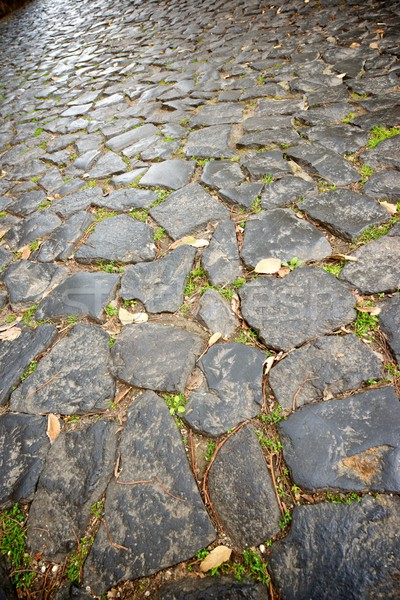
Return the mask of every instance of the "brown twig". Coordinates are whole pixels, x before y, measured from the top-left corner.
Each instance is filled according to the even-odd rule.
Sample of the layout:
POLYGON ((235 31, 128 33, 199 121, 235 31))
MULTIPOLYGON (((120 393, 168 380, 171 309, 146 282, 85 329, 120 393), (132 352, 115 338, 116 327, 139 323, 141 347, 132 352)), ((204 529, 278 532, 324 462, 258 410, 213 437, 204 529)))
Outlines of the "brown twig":
POLYGON ((274 488, 275 493, 280 510, 282 515, 284 514, 284 510, 282 504, 277 488, 276 480, 274 470, 273 459, 272 455, 270 458, 269 465, 271 476, 272 481, 274 488))
POLYGON ((182 502, 186 503, 188 502, 186 499, 180 498, 174 495, 167 490, 162 484, 158 476, 156 476, 157 483, 158 483, 161 488, 166 494, 175 499, 182 502))
POLYGON ((118 544, 114 542, 113 541, 111 537, 109 529, 104 517, 102 517, 101 520, 106 530, 109 541, 112 546, 117 549, 121 549, 127 551, 129 551, 129 548, 126 547, 118 544))
POLYGON ((191 457, 192 467, 194 474, 196 482, 197 484, 198 482, 198 474, 195 461, 193 438, 192 430, 190 428, 189 433, 190 449, 191 453, 191 457))
POLYGON ((28 394, 27 394, 26 398, 31 397, 29 396, 33 395, 42 389, 46 386, 50 384, 62 371, 62 369, 55 374, 47 381, 36 389, 28 394))
POLYGON ((141 480, 126 482, 122 482, 117 480, 116 483, 116 484, 121 485, 129 485, 147 484, 151 484, 155 482, 152 480, 141 480))
POLYGON ((318 377, 308 377, 306 376, 297 389, 293 397, 292 404, 292 412, 295 412, 296 408, 296 401, 299 394, 301 390, 306 383, 308 381, 315 380, 313 379, 318 379, 318 377))

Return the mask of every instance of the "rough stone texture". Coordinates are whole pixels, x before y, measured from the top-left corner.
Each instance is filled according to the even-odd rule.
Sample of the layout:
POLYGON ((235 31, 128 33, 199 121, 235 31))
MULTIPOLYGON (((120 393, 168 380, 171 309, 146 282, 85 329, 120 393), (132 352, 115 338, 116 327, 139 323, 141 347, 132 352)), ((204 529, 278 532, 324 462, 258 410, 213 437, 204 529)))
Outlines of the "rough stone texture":
POLYGON ((55 327, 46 323, 33 330, 27 327, 23 328, 19 337, 12 341, 0 341, 0 406, 6 403, 13 388, 19 383, 20 379, 27 367, 35 357, 47 350, 57 336, 57 331, 55 327))
POLYGON ((67 218, 80 211, 85 210, 93 203, 94 204, 96 199, 103 196, 102 189, 99 187, 94 187, 85 190, 81 190, 75 193, 70 194, 62 198, 56 200, 52 202, 52 210, 58 214, 61 218, 67 218))
POLYGON ((213 289, 207 289, 201 298, 197 315, 197 319, 213 334, 219 331, 224 339, 229 338, 235 330, 237 323, 235 316, 228 302, 222 297, 220 293, 213 289))
POLYGON ((204 251, 202 257, 202 265, 210 281, 214 285, 224 285, 230 283, 234 280, 243 275, 243 268, 240 260, 237 243, 235 228, 233 222, 229 220, 218 224, 209 245, 204 251))
POLYGON ((147 224, 136 221, 131 217, 127 215, 116 215, 118 216, 108 218, 98 223, 94 231, 74 255, 79 262, 86 263, 97 262, 104 260, 115 261, 125 263, 145 261, 154 259, 156 254, 156 249, 152 234, 151 228, 147 224))
POLYGON ((393 352, 399 365, 400 365, 400 294, 398 294, 388 299, 383 303, 382 310, 379 316, 379 320, 382 331, 386 334, 389 345, 393 352))
POLYGON ((365 193, 376 198, 395 201, 399 201, 400 197, 400 172, 395 170, 387 170, 372 174, 364 186, 363 189, 365 193))
POLYGON ((322 233, 314 226, 299 218, 290 210, 277 208, 269 211, 263 211, 249 219, 246 224, 241 256, 245 264, 254 268, 259 261, 265 258, 279 258, 283 261, 290 261, 294 256, 303 261, 312 260, 319 260, 331 254, 332 250, 330 244, 322 233))
POLYGON ((141 485, 125 486, 113 481, 108 487, 105 508, 105 518, 112 540, 128 549, 118 549, 111 546, 104 526, 99 529, 84 568, 84 580, 96 594, 100 594, 118 581, 145 576, 191 557, 200 549, 211 543, 216 536, 192 475, 178 429, 163 399, 151 392, 146 392, 136 400, 129 410, 127 423, 123 432, 120 447, 122 471, 118 482, 145 480, 150 482, 141 485))
POLYGON ((145 305, 147 311, 151 313, 174 312, 184 303, 184 289, 191 270, 196 252, 195 248, 184 245, 179 247, 162 258, 151 263, 141 263, 126 269, 121 281, 121 297, 125 300, 138 299, 145 305))
POLYGON ((304 600, 326 598, 361 600, 372 597, 381 600, 395 600, 398 596, 399 519, 400 502, 398 497, 387 497, 371 498, 367 496, 360 503, 356 502, 350 505, 336 505, 328 503, 296 507, 293 514, 293 524, 289 534, 286 538, 274 544, 268 561, 273 580, 283 600, 304 600))
POLYGON ((68 271, 65 267, 53 265, 47 265, 35 263, 28 260, 21 260, 11 265, 7 270, 4 276, 4 281, 8 291, 11 305, 13 310, 22 310, 36 303, 40 300, 67 277, 68 271))
POLYGON ((119 156, 112 151, 108 152, 99 159, 96 164, 89 172, 89 177, 92 179, 101 178, 105 178, 125 172, 127 170, 127 166, 120 156, 119 156))
POLYGON ((400 168, 400 135, 397 135, 391 138, 382 141, 373 149, 368 149, 360 154, 360 160, 373 168, 400 168))
POLYGON ((259 331, 259 335, 267 346, 287 351, 313 338, 332 331, 354 320, 356 315, 354 308, 355 300, 350 291, 334 277, 321 269, 310 267, 302 267, 293 271, 283 279, 261 279, 247 283, 238 291, 241 301, 242 313, 249 325, 259 331))
POLYGON ((137 127, 126 132, 111 138, 106 142, 106 146, 115 152, 118 152, 128 147, 141 140, 145 139, 154 135, 158 133, 158 128, 151 124, 146 124, 140 127, 137 127))
POLYGON ((262 191, 263 187, 263 184, 253 183, 254 184, 244 183, 238 186, 232 187, 222 188, 218 190, 218 193, 221 198, 230 204, 243 206, 247 208, 251 207, 253 203, 258 197, 262 191))
POLYGON ((351 153, 355 152, 368 143, 368 133, 359 130, 358 128, 347 125, 337 125, 335 126, 327 126, 313 127, 306 132, 307 138, 310 140, 318 142, 321 145, 338 154, 351 153))
POLYGON ((261 204, 264 209, 269 209, 283 207, 287 206, 299 200, 299 198, 316 189, 315 185, 299 177, 283 177, 283 178, 273 182, 265 187, 264 191, 261 197, 261 204))
POLYGON ((179 392, 184 390, 188 378, 194 366, 196 357, 201 354, 202 344, 201 339, 196 335, 179 328, 151 323, 125 326, 112 349, 113 365, 111 370, 116 377, 134 386, 149 389, 171 392, 179 392))
POLYGON ((296 409, 315 400, 327 399, 346 391, 359 388, 362 384, 370 379, 381 379, 383 374, 381 361, 373 352, 354 335, 350 334, 345 336, 336 336, 322 337, 294 351, 272 368, 269 375, 269 382, 276 399, 283 408, 292 410, 294 396, 296 409))
POLYGON ((218 576, 208 577, 203 579, 195 578, 182 578, 178 580, 164 584, 159 590, 157 596, 157 600, 198 600, 267 600, 269 596, 268 591, 264 584, 258 583, 252 579, 246 579, 239 581, 231 576, 218 576))
POLYGON ((85 324, 77 324, 66 337, 62 338, 49 353, 40 360, 36 369, 11 396, 11 404, 12 410, 37 414, 48 413, 75 414, 104 410, 109 407, 109 402, 113 400, 115 389, 115 383, 109 372, 109 335, 98 327, 85 324), (34 392, 40 388, 40 393, 34 392))
POLYGON ((42 552, 43 556, 54 562, 62 562, 76 547, 76 536, 79 540, 84 534, 91 516, 91 508, 103 495, 113 472, 116 455, 118 424, 111 421, 99 421, 86 428, 61 434, 48 452, 45 465, 40 477, 36 493, 30 510, 28 524, 28 546, 33 553, 42 552))
POLYGON ((176 240, 188 234, 201 229, 205 229, 208 223, 229 219, 229 212, 223 205, 216 201, 197 183, 192 183, 171 194, 166 201, 150 210, 150 214, 167 232, 172 239, 176 240))
POLYGON ((55 289, 52 294, 44 299, 39 306, 35 314, 36 320, 43 320, 49 318, 54 318, 65 317, 69 315, 85 315, 90 317, 97 321, 102 322, 103 314, 103 310, 113 298, 119 279, 119 275, 100 272, 77 272, 68 278, 55 289))
POLYGON ((193 174, 196 162, 192 161, 188 161, 177 159, 172 160, 168 160, 158 163, 153 164, 140 181, 140 184, 144 186, 162 186, 169 189, 176 190, 188 184, 193 174))
POLYGON ((242 105, 238 103, 223 103, 219 105, 210 105, 200 108, 199 112, 191 118, 190 123, 191 127, 198 126, 213 126, 234 123, 239 123, 241 120, 243 109, 242 105))
POLYGON ((0 247, 0 270, 2 270, 10 264, 14 258, 14 255, 6 250, 0 247))
POLYGON ((151 190, 137 189, 132 188, 130 189, 122 189, 113 191, 106 196, 102 196, 96 197, 93 201, 93 205, 117 211, 128 211, 141 208, 149 208, 153 202, 157 201, 157 193, 151 190))
POLYGON ((34 494, 37 482, 45 461, 46 454, 50 446, 49 440, 46 435, 47 419, 43 417, 32 417, 27 415, 7 413, 0 416, 0 499, 2 503, 8 500, 16 501, 23 500, 30 500, 34 494))
POLYGON ((244 180, 244 176, 238 164, 234 162, 226 161, 209 161, 204 167, 203 172, 200 180, 207 185, 218 188, 224 188, 238 185, 244 180))
POLYGON ((4 236, 2 240, 9 249, 16 251, 29 244, 35 239, 41 238, 46 235, 48 235, 61 225, 61 221, 54 213, 47 211, 41 211, 40 213, 34 214, 13 226, 4 236))
POLYGON ((212 158, 229 158, 235 155, 229 146, 231 135, 231 127, 228 125, 220 125, 222 126, 203 127, 205 128, 190 132, 185 148, 185 154, 187 157, 212 158))
POLYGON ((337 186, 346 186, 360 181, 361 177, 354 167, 339 155, 317 144, 303 144, 288 149, 287 154, 302 166, 306 167, 313 173, 315 173, 337 186))
POLYGON ((282 435, 283 453, 294 480, 301 488, 314 489, 330 487, 348 490, 359 490, 370 489, 378 491, 400 492, 399 451, 400 404, 393 387, 387 387, 370 390, 345 399, 327 401, 321 404, 309 405, 294 413, 285 421, 281 421, 278 427, 282 435))
POLYGON ((45 241, 40 247, 39 253, 34 257, 41 262, 51 262, 55 260, 66 260, 74 254, 76 244, 79 240, 85 231, 94 221, 94 216, 90 213, 82 211, 73 215, 57 229, 51 234, 51 238, 45 241))
POLYGON ((348 282, 362 294, 372 294, 382 292, 392 292, 397 290, 400 286, 400 272, 398 267, 400 258, 400 242, 398 236, 383 236, 381 239, 375 240, 356 250, 353 254, 359 261, 346 264, 340 275, 340 279, 348 282))
POLYGON ((235 546, 241 550, 249 546, 256 546, 279 532, 279 526, 280 512, 271 478, 254 429, 251 425, 247 425, 231 436, 221 448, 210 470, 208 480, 208 489, 214 509, 225 531, 229 536, 235 546))
POLYGON ((237 425, 244 420, 255 417, 261 410, 262 398, 262 391, 261 384, 265 354, 258 349, 238 343, 218 344, 211 347, 199 362, 200 366, 204 373, 208 387, 208 391, 193 392, 190 396, 184 417, 187 422, 196 430, 207 435, 218 436, 237 425))
POLYGON ((292 173, 289 164, 283 157, 283 153, 276 150, 271 151, 252 153, 246 154, 240 161, 241 166, 248 172, 250 176, 256 180, 269 175, 276 176, 280 176, 292 173))

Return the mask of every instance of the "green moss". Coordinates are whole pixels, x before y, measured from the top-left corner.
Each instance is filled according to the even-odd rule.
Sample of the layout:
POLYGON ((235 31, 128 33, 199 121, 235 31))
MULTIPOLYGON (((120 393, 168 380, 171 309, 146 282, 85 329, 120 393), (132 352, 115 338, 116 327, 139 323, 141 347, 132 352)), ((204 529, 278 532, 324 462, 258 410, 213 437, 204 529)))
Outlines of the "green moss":
POLYGON ((382 126, 376 126, 371 129, 370 133, 370 137, 368 143, 368 148, 375 148, 378 144, 386 139, 388 139, 400 134, 400 127, 387 128, 382 126))

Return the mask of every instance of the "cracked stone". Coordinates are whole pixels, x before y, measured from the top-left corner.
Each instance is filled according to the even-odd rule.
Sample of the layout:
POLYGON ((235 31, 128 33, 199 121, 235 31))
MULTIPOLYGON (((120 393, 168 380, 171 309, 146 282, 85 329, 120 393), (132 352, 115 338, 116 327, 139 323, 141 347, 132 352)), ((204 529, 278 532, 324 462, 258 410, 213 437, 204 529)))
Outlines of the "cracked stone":
POLYGON ((145 124, 145 125, 132 129, 126 132, 111 138, 106 142, 106 146, 115 152, 123 150, 139 141, 153 136, 159 133, 159 129, 152 124, 145 124))
POLYGON ((235 227, 232 221, 228 220, 218 224, 209 245, 204 251, 202 255, 202 265, 212 285, 222 285, 230 283, 243 275, 243 268, 240 260, 236 236, 235 227))
POLYGON ((41 211, 30 216, 15 225, 6 233, 2 239, 6 246, 12 250, 18 250, 27 245, 35 239, 41 238, 52 233, 55 229, 61 225, 61 220, 53 213, 49 211, 41 211))
POLYGON ((47 263, 56 260, 66 260, 74 254, 76 245, 86 230, 94 222, 94 216, 88 212, 81 211, 72 215, 69 219, 53 232, 51 238, 47 240, 41 245, 38 253, 35 257, 38 261, 47 263))
POLYGON ((140 185, 147 186, 162 186, 168 189, 176 190, 188 184, 193 174, 196 163, 193 161, 175 159, 173 160, 168 160, 158 163, 153 164, 141 179, 140 181, 140 185))
POLYGON ((209 289, 205 291, 200 300, 199 308, 195 317, 213 334, 219 332, 225 340, 232 335, 237 325, 236 319, 229 303, 223 298, 219 292, 213 289, 209 289))
POLYGON ((341 156, 318 144, 314 143, 312 144, 302 144, 286 150, 287 154, 302 166, 337 186, 346 186, 360 181, 361 177, 357 170, 353 167, 341 156))
POLYGON ((316 190, 316 185, 299 177, 288 176, 277 180, 265 186, 264 191, 261 197, 261 204, 264 209, 279 208, 287 206, 297 201, 307 195, 308 193, 316 190))
POLYGON ((231 127, 226 125, 205 127, 204 128, 190 132, 184 149, 186 157, 213 158, 228 158, 236 156, 229 146, 231 137, 231 127))
POLYGON ((20 260, 10 266, 7 270, 4 276, 4 281, 8 291, 12 308, 16 311, 25 309, 36 303, 40 300, 67 277, 69 271, 66 267, 54 265, 47 265, 34 263, 28 260, 20 260))
POLYGON ((200 180, 207 185, 218 188, 222 188, 236 186, 244 180, 244 176, 238 164, 234 162, 226 161, 209 161, 204 167, 203 172, 200 180))
POLYGON ((100 158, 95 165, 88 174, 90 179, 103 178, 107 178, 113 175, 117 175, 126 171, 127 170, 127 166, 120 156, 111 151, 109 151, 100 158))
POLYGON ((252 153, 247 154, 241 159, 240 163, 243 168, 248 171, 251 177, 257 179, 269 175, 276 176, 280 176, 292 173, 288 162, 284 160, 282 152, 275 150, 270 150, 272 151, 252 153))
POLYGON ((80 211, 85 210, 93 203, 95 202, 96 198, 104 196, 101 187, 93 187, 73 193, 57 200, 53 201, 51 206, 53 211, 63 218, 67 218, 80 211))

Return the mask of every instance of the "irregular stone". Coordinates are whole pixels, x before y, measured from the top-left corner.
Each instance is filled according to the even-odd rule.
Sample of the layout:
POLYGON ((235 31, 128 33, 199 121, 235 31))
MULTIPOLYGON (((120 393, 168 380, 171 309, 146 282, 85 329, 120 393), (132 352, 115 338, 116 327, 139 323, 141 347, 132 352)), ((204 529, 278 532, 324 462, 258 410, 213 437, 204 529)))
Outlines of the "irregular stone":
POLYGON ((190 127, 201 126, 216 126, 226 124, 238 123, 242 120, 243 106, 239 103, 229 103, 227 102, 222 104, 208 105, 201 107, 197 114, 193 115, 190 120, 190 127))
POLYGON ((392 138, 386 139, 381 142, 373 149, 368 149, 360 154, 360 161, 374 168, 385 168, 400 169, 400 135, 397 135, 392 138))
POLYGON ((93 597, 89 593, 85 591, 81 588, 69 582, 66 582, 58 589, 54 597, 54 600, 92 600, 93 597))
POLYGON ((41 238, 46 235, 52 233, 55 229, 61 225, 61 220, 53 213, 49 211, 40 211, 28 217, 22 221, 16 224, 9 230, 7 232, 2 239, 6 246, 7 247, 13 250, 18 250, 29 244, 35 239, 41 238))
POLYGON ((268 175, 279 176, 292 173, 288 162, 284 160, 282 152, 275 150, 270 150, 272 151, 252 153, 247 154, 241 159, 240 163, 243 168, 248 171, 251 177, 257 179, 268 175))
POLYGON ((352 107, 345 103, 335 103, 328 106, 315 108, 295 113, 294 117, 309 125, 323 125, 331 123, 332 124, 343 120, 349 113, 352 107))
POLYGON ((61 188, 64 182, 63 178, 60 172, 57 168, 53 168, 44 175, 40 180, 40 185, 45 189, 48 194, 53 193, 61 188))
POLYGON ((91 169, 91 168, 95 163, 98 158, 102 155, 100 150, 96 149, 95 150, 91 150, 85 153, 76 159, 73 163, 73 168, 85 172, 91 169))
POLYGON ((302 487, 313 489, 329 487, 351 490, 362 490, 367 489, 398 492, 400 488, 400 478, 398 468, 399 444, 398 432, 400 425, 400 406, 394 388, 387 387, 369 390, 342 400, 332 400, 304 407, 279 424, 285 460, 292 472, 294 481, 302 487))
POLYGON ((256 131, 271 130, 279 130, 283 128, 288 128, 292 127, 293 123, 293 118, 289 115, 282 116, 272 115, 267 116, 256 116, 248 118, 243 122, 243 128, 244 132, 248 133, 256 131))
POLYGON ((0 416, 0 502, 10 501, 31 500, 36 488, 37 482, 43 467, 46 455, 50 446, 49 438, 46 436, 47 418, 30 416, 21 414, 6 413, 0 416))
POLYGON ((103 196, 103 190, 99 187, 95 187, 82 190, 77 192, 56 200, 52 202, 52 210, 58 214, 61 218, 67 218, 80 211, 85 210, 98 198, 103 196))
POLYGON ((238 164, 234 162, 226 161, 217 161, 209 161, 204 167, 203 172, 200 180, 207 185, 218 188, 224 188, 238 185, 244 180, 244 176, 238 164))
POLYGON ((269 382, 276 399, 284 409, 293 410, 293 398, 295 398, 295 407, 298 408, 308 403, 323 399, 329 399, 334 396, 360 387, 369 380, 378 380, 382 378, 382 365, 380 359, 364 344, 354 334, 343 336, 334 336, 322 337, 290 353, 287 357, 271 369, 269 376, 269 382))
POLYGON ((235 227, 232 221, 228 220, 218 224, 209 245, 204 251, 202 255, 202 265, 212 285, 222 285, 230 283, 244 274, 239 255, 236 236, 235 227))
POLYGON ((388 299, 383 304, 382 310, 379 316, 380 327, 387 337, 389 345, 393 352, 399 365, 400 365, 400 295, 398 294, 388 299))
POLYGON ((344 600, 350 597, 359 600, 372 596, 387 600, 394 600, 398 595, 398 583, 396 575, 399 546, 398 536, 400 503, 399 498, 383 496, 376 498, 365 496, 360 503, 356 502, 350 505, 342 504, 321 503, 316 505, 295 507, 293 514, 293 522, 289 535, 284 539, 273 544, 268 562, 274 583, 283 600, 307 600, 311 598, 322 598, 328 594, 338 600, 344 600))
POLYGON ((182 578, 162 585, 158 591, 157 600, 186 600, 189 598, 192 600, 203 600, 205 597, 208 600, 224 600, 228 598, 231 600, 268 600, 268 589, 261 583, 256 582, 252 579, 244 579, 240 581, 231 576, 218 576, 208 577, 202 579, 190 577, 182 578))
POLYGON ((82 115, 88 112, 92 106, 91 102, 90 104, 80 105, 76 105, 69 108, 59 115, 62 117, 69 117, 82 115))
POLYGON ((117 216, 105 219, 96 225, 95 230, 79 248, 75 254, 75 257, 78 262, 86 263, 97 262, 103 260, 116 261, 124 263, 145 261, 154 259, 156 254, 156 249, 151 229, 147 224, 135 220, 131 217, 127 215, 117 215, 117 216))
POLYGON ((36 320, 43 320, 49 318, 62 318, 72 315, 84 315, 92 318, 96 321, 102 322, 104 308, 113 299, 119 280, 118 274, 99 272, 77 272, 69 277, 54 290, 51 295, 45 298, 41 303, 35 314, 36 320))
POLYGON ((99 411, 107 408, 114 397, 115 387, 114 379, 109 373, 110 354, 109 353, 108 334, 96 326, 85 324, 77 324, 66 337, 62 338, 39 362, 35 371, 24 380, 22 384, 11 396, 11 404, 12 410, 37 414, 50 413, 73 414, 99 411), (34 393, 40 388, 40 394, 34 393))
POLYGON ((282 129, 278 130, 265 130, 246 134, 239 138, 237 142, 237 147, 241 147, 253 149, 263 148, 265 146, 269 144, 294 144, 300 142, 301 138, 297 132, 293 129, 282 129))
POLYGON ((255 429, 250 425, 246 425, 228 439, 220 450, 211 467, 208 479, 208 489, 214 509, 225 531, 237 548, 243 549, 249 546, 256 546, 279 532, 280 511, 270 474, 256 435, 255 429))
POLYGON ((218 436, 237 425, 244 420, 253 418, 260 412, 262 401, 262 380, 263 366, 266 358, 263 352, 253 347, 238 343, 218 344, 211 347, 199 362, 201 368, 205 375, 209 391, 196 391, 190 395, 184 418, 193 429, 207 435, 218 436))
POLYGON ((312 127, 306 131, 306 135, 309 140, 318 142, 321 145, 338 154, 351 153, 355 152, 368 143, 368 133, 359 130, 358 128, 347 125, 337 125, 335 126, 328 126, 312 127))
POLYGON ((363 187, 363 191, 370 196, 381 199, 386 199, 398 201, 400 198, 400 171, 392 170, 388 170, 386 171, 381 171, 377 173, 373 173, 363 187))
POLYGON ((98 421, 86 428, 61 434, 48 452, 45 465, 40 477, 37 489, 29 513, 27 542, 31 551, 35 553, 40 552, 49 560, 60 563, 76 548, 76 538, 80 539, 84 534, 91 518, 91 507, 104 493, 113 472, 116 454, 118 424, 112 421, 98 421))
POLYGON ((87 228, 94 222, 94 216, 89 212, 82 211, 72 215, 69 219, 53 232, 50 239, 46 240, 40 247, 39 252, 35 257, 38 261, 47 263, 56 260, 66 260, 74 254, 76 245, 87 228))
POLYGON ((162 186, 168 189, 176 190, 188 184, 193 174, 196 163, 193 161, 188 161, 177 159, 172 160, 168 160, 158 163, 153 164, 150 168, 140 180, 140 185, 147 186, 162 186))
POLYGON ((125 300, 138 299, 145 305, 147 311, 151 313, 174 312, 180 308, 184 301, 184 290, 186 282, 192 268, 196 250, 190 246, 182 245, 162 258, 151 263, 141 263, 126 269, 121 281, 121 297, 125 300))
POLYGON ((290 261, 294 256, 303 261, 314 260, 319 260, 331 254, 332 250, 330 244, 322 233, 315 227, 304 220, 298 218, 291 210, 278 208, 267 211, 262 211, 247 221, 245 230, 241 256, 246 264, 254 268, 259 261, 265 258, 279 258, 283 261, 290 261))
POLYGON ((210 221, 214 222, 229 219, 229 211, 221 204, 215 200, 197 183, 192 183, 171 194, 166 201, 150 210, 151 215, 167 232, 172 239, 176 240, 188 234, 200 229, 205 229, 210 221))
POLYGON ((13 389, 20 381, 21 377, 30 363, 40 354, 46 351, 54 341, 57 335, 57 329, 53 326, 46 323, 32 330, 27 327, 23 328, 19 337, 12 341, 0 341, 0 405, 4 405, 8 400, 10 394, 13 389))
POLYGON ((131 385, 138 387, 169 392, 180 392, 184 390, 186 383, 195 363, 196 357, 201 353, 202 343, 201 339, 196 335, 179 328, 150 323, 135 325, 125 326, 112 349, 113 365, 111 370, 115 376, 131 385))
MULTIPOLYGON (((140 167, 126 173, 113 177, 111 180, 112 185, 115 187, 126 185, 129 185, 136 182, 139 176, 142 176, 146 171, 148 167, 140 167)), ((148 190, 139 190, 139 189, 135 191, 150 191, 148 190)))
POLYGON ((234 156, 234 153, 229 146, 231 137, 231 127, 226 125, 205 127, 204 128, 190 132, 184 149, 186 157, 213 158, 229 158, 234 156))
POLYGON ((216 538, 215 533, 202 501, 188 463, 181 436, 163 399, 151 392, 146 392, 139 397, 129 409, 127 423, 122 434, 120 449, 123 470, 117 482, 112 482, 108 487, 105 506, 105 519, 112 539, 127 549, 119 549, 110 545, 105 527, 99 529, 84 568, 84 580, 96 594, 100 594, 121 580, 132 579, 149 575, 159 570, 190 558, 200 549, 210 544, 216 538), (117 484, 137 480, 149 481, 141 485, 127 486, 117 484), (160 430, 164 438, 160 445, 160 430))
POLYGON ((400 256, 400 245, 397 237, 385 236, 381 238, 373 241, 359 248, 351 255, 359 260, 356 262, 347 263, 340 274, 340 279, 348 282, 362 294, 372 294, 382 292, 395 292, 400 286, 400 273, 398 267, 400 256))
POLYGON ((298 204, 299 208, 316 222, 322 224, 335 235, 342 238, 347 241, 352 241, 356 238, 369 227, 382 224, 390 218, 388 212, 376 202, 364 195, 358 194, 350 190, 344 189, 330 191, 310 197, 298 204))
POLYGON ((37 210, 42 203, 46 200, 46 194, 41 190, 34 190, 23 195, 9 206, 8 207, 8 211, 16 215, 21 216, 26 216, 37 210))
POLYGON ((283 279, 274 279, 264 278, 246 283, 239 291, 242 314, 251 327, 255 328, 266 345, 278 349, 287 351, 313 338, 333 331, 355 320, 354 298, 350 291, 333 276, 320 269, 311 267, 302 267, 293 271, 283 279))
POLYGON ((137 127, 126 132, 111 138, 106 142, 106 146, 115 152, 118 152, 134 144, 139 141, 153 136, 158 134, 159 130, 152 124, 148 123, 140 127, 137 127))
POLYGON ((299 177, 288 176, 277 180, 265 186, 264 191, 261 197, 261 204, 264 209, 278 208, 288 206, 302 198, 312 191, 316 191, 316 187, 314 184, 299 177))
MULTIPOLYGON (((365 131, 369 132, 372 128, 376 126, 391 127, 397 123, 398 123, 400 112, 400 105, 398 102, 395 106, 382 108, 379 110, 371 110, 371 111, 353 118, 350 123, 360 128, 365 131)), ((372 85, 376 84, 376 78, 371 79, 372 85)), ((385 81, 385 87, 387 91, 387 84, 385 81)), ((375 89, 373 93, 377 93, 375 89)), ((361 90, 361 94, 365 93, 361 90)))
POLYGON ((232 335, 237 325, 235 316, 228 302, 222 297, 220 293, 213 289, 206 290, 201 298, 196 317, 212 334, 220 332, 223 338, 227 339, 232 335))
POLYGON ((341 156, 316 143, 311 144, 302 144, 286 150, 287 154, 302 166, 309 169, 311 173, 315 173, 325 179, 337 186, 346 186, 360 181, 361 177, 356 169, 341 156))
POLYGON ((4 281, 9 294, 12 310, 22 310, 38 302, 47 293, 67 277, 69 271, 65 267, 53 265, 45 265, 34 263, 28 260, 20 260, 10 266, 7 270, 4 276, 4 281))
POLYGON ((92 201, 95 206, 103 207, 111 210, 124 211, 130 211, 139 208, 149 208, 153 203, 157 201, 157 193, 151 190, 137 189, 130 188, 132 189, 120 189, 112 192, 106 196, 98 196, 92 201))
POLYGON ((0 272, 4 270, 13 260, 14 259, 14 255, 1 247, 0 248, 0 272))
POLYGON ((221 198, 230 204, 243 206, 249 209, 261 193, 263 188, 263 184, 253 183, 254 184, 244 183, 235 187, 222 188, 217 192, 221 198))
POLYGON ((93 179, 98 178, 105 178, 125 172, 127 170, 127 166, 120 156, 111 151, 105 154, 99 159, 94 167, 89 172, 89 178, 93 179))

